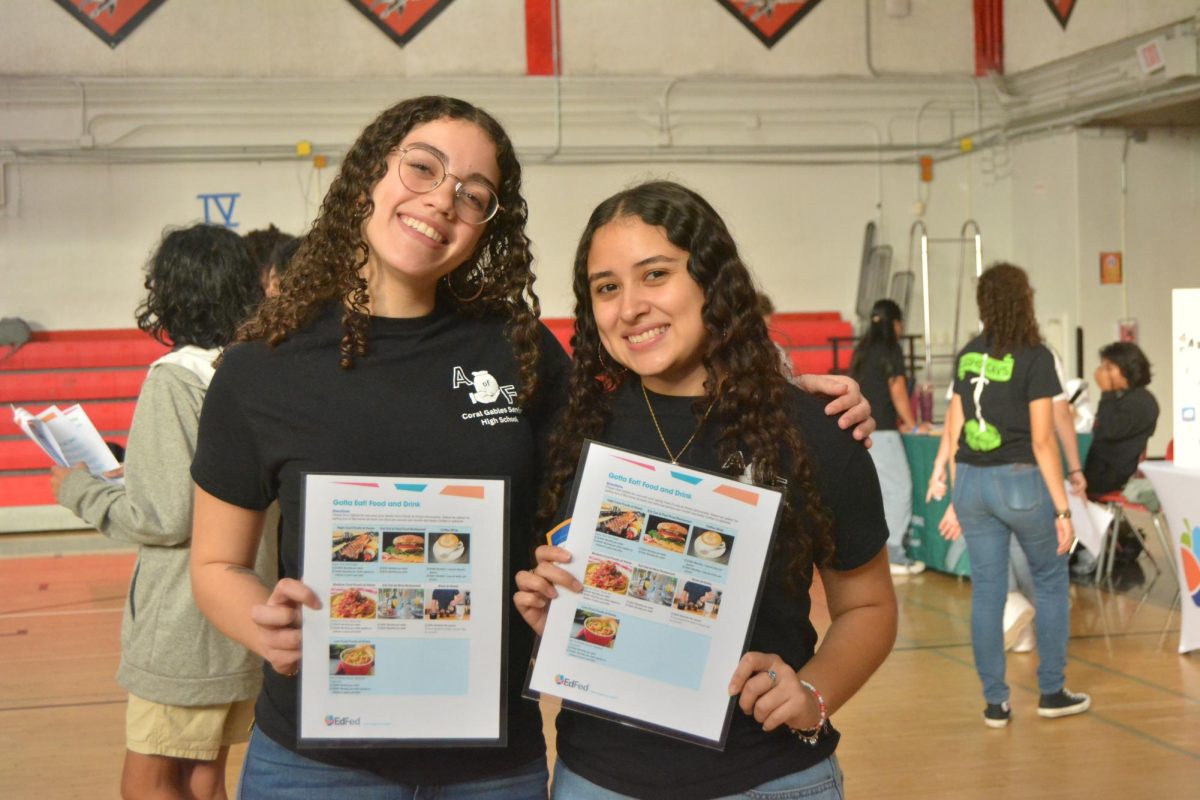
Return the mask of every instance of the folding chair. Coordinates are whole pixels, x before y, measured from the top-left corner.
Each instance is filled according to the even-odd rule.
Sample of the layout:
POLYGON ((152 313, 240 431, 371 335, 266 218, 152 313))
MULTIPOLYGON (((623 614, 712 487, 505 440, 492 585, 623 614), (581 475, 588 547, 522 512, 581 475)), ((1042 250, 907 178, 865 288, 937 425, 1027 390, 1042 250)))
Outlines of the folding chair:
POLYGON ((1143 512, 1150 516, 1157 535, 1159 544, 1169 560, 1171 556, 1171 549, 1166 532, 1166 527, 1161 510, 1152 513, 1145 505, 1128 500, 1119 489, 1093 498, 1095 502, 1106 504, 1108 509, 1113 515, 1112 521, 1104 535, 1103 549, 1097 562, 1097 583, 1102 578, 1111 584, 1119 533, 1122 521, 1126 521, 1142 548, 1142 552, 1150 561, 1155 570, 1156 580, 1164 572, 1148 547, 1144 534, 1128 520, 1128 511, 1143 512))

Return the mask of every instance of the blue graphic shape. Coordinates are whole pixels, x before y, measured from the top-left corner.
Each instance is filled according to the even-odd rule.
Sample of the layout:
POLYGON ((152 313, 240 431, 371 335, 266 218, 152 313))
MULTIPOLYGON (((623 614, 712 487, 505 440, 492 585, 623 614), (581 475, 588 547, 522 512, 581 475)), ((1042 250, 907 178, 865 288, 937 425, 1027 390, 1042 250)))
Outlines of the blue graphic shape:
POLYGON ((672 471, 669 474, 674 478, 692 485, 697 485, 702 482, 702 478, 697 476, 693 476, 678 472, 672 471))
POLYGON ((428 484, 407 484, 397 483, 393 485, 397 490, 415 492, 419 493, 424 491, 428 486, 428 484))
POLYGON ((233 221, 234 207, 241 193, 213 193, 211 194, 197 194, 197 198, 203 201, 205 223, 212 224, 218 224, 231 229, 239 227, 239 223, 233 221), (214 207, 221 221, 214 221, 212 213, 214 207))

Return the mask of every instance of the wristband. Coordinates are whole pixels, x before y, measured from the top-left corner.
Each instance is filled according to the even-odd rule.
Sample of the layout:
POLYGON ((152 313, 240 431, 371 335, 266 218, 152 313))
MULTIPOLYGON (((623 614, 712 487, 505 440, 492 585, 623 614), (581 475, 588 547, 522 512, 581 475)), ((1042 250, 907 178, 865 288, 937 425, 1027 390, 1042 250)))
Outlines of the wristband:
POLYGON ((1078 474, 1076 473, 1082 474, 1084 470, 1080 469, 1073 469, 1068 471, 1068 475, 1078 474))
POLYGON ((819 713, 819 720, 813 728, 805 729, 789 728, 791 732, 801 741, 810 746, 816 746, 827 725, 828 719, 825 701, 819 691, 810 683, 803 679, 799 679, 800 684, 813 695, 818 705, 819 713))
POLYGON ((1069 509, 1062 511, 1056 511, 1055 516, 1056 520, 1059 519, 1070 519, 1072 515, 1070 510, 1069 509))

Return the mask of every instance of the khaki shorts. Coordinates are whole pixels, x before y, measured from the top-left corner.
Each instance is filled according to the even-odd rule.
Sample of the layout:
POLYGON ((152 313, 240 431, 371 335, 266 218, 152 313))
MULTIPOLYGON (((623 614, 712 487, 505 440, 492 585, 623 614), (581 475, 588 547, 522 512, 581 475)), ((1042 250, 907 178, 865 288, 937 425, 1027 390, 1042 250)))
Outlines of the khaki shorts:
POLYGON ((250 728, 254 720, 254 699, 216 705, 191 707, 162 704, 129 694, 126 725, 127 749, 140 754, 209 761, 217 758, 220 748, 248 741, 250 728))

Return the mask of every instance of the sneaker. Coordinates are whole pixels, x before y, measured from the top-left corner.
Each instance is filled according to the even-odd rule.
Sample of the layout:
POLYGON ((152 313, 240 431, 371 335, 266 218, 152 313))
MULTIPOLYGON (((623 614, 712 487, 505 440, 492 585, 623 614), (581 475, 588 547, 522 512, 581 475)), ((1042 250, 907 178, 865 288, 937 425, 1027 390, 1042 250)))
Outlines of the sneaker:
POLYGON ((1004 644, 1005 650, 1011 650, 1024 631, 1033 620, 1035 612, 1033 607, 1021 592, 1009 592, 1007 596, 1003 614, 1004 644))
POLYGON ((892 576, 913 576, 918 575, 925 571, 926 565, 923 561, 917 560, 906 563, 890 563, 890 571, 892 576))
POLYGON ((988 703, 983 714, 985 725, 991 728, 1002 728, 1007 726, 1011 719, 1011 711, 1009 703, 1007 701, 997 704, 988 703))
POLYGON ((1037 715, 1048 718, 1054 718, 1074 715, 1086 712, 1090 707, 1090 698, 1087 694, 1070 692, 1064 688, 1055 694, 1041 695, 1037 715))
POLYGON ((1036 636, 1034 623, 1026 625, 1016 639, 1012 646, 1011 652, 1021 654, 1032 652, 1036 646, 1036 636))

